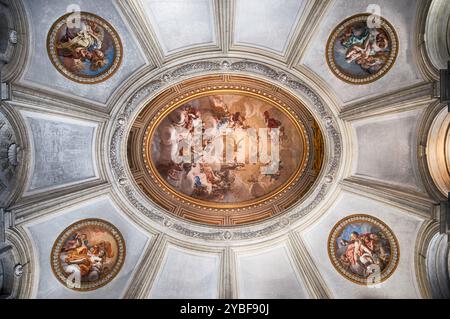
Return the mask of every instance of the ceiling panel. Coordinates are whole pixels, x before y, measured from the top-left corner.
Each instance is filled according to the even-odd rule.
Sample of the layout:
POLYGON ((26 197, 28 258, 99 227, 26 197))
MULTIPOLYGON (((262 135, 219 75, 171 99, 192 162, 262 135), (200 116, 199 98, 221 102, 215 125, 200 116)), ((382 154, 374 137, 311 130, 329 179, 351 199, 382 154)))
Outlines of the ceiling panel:
POLYGON ((48 191, 65 186, 73 185, 85 181, 92 180, 98 178, 95 156, 95 137, 98 124, 93 122, 74 120, 69 118, 38 113, 26 112, 22 112, 30 137, 32 156, 31 178, 27 184, 26 194, 33 194, 39 192, 48 191))
POLYGON ((181 299, 187 298, 191 299, 206 299, 219 297, 219 289, 220 255, 217 253, 206 253, 179 247, 172 245, 168 245, 161 268, 150 293, 150 298, 159 299, 159 298, 170 299, 174 298, 181 299))
POLYGON ((39 270, 36 281, 38 286, 36 298, 75 298, 80 299, 84 298, 88 299, 95 298, 121 298, 130 282, 145 249, 151 237, 146 235, 126 218, 120 210, 114 204, 109 197, 103 196, 80 205, 73 208, 60 211, 53 215, 48 215, 47 220, 41 219, 32 224, 25 225, 30 235, 35 246, 36 262, 39 270), (124 238, 126 249, 126 254, 123 266, 114 279, 106 285, 95 290, 91 291, 77 291, 69 289, 60 283, 52 271, 50 263, 51 250, 55 241, 61 233, 70 225, 80 220, 88 218, 97 218, 108 221, 118 229, 124 238), (51 227, 49 227, 49 220, 51 220, 51 227))
POLYGON ((242 45, 254 46, 280 54, 284 53, 307 1, 291 0, 236 0, 235 5, 235 10, 233 40, 233 44, 242 45))
POLYGON ((363 120, 353 123, 353 127, 355 131, 355 143, 354 162, 353 174, 359 176, 372 178, 385 183, 397 186, 409 188, 416 191, 425 192, 418 170, 417 157, 417 151, 418 127, 420 123, 422 109, 393 114, 380 117, 363 120))
POLYGON ((142 0, 143 6, 153 29, 163 50, 166 55, 192 47, 208 45, 214 45, 216 42, 216 32, 214 22, 214 5, 212 0, 142 0))

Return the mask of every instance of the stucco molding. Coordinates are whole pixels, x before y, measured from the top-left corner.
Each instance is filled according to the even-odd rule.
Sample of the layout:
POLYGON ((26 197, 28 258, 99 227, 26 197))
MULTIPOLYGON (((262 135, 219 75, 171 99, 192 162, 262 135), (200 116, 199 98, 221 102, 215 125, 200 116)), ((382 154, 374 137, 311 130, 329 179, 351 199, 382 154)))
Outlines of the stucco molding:
POLYGON ((13 98, 10 104, 40 110, 47 110, 57 114, 65 115, 69 114, 75 117, 91 120, 102 121, 109 119, 109 115, 103 107, 98 107, 90 101, 84 101, 79 98, 73 98, 67 95, 62 95, 59 93, 17 84, 13 83, 12 86, 12 92, 13 98))
POLYGON ((339 115, 341 119, 348 121, 354 121, 369 117, 375 117, 390 113, 397 113, 419 108, 424 108, 437 99, 433 97, 435 84, 430 82, 423 82, 418 84, 387 94, 359 102, 346 105, 339 115))
MULTIPOLYGON (((429 30, 427 33, 427 25, 429 18, 430 10, 433 0, 423 0, 419 2, 415 22, 414 42, 415 41, 413 48, 419 70, 424 78, 430 81, 435 81, 439 79, 439 70, 435 67, 431 61, 427 50, 429 45, 430 37, 429 30)), ((433 35, 430 36, 434 37, 433 35)))
POLYGON ((130 203, 138 214, 142 214, 169 231, 175 232, 185 236, 210 241, 250 240, 285 230, 288 225, 296 223, 304 216, 314 211, 317 206, 327 195, 339 178, 340 166, 343 145, 338 120, 330 109, 323 101, 305 82, 282 70, 257 62, 246 60, 230 60, 222 60, 204 61, 186 64, 173 68, 157 78, 152 80, 133 93, 126 103, 119 105, 109 129, 110 136, 108 148, 110 164, 112 168, 111 175, 113 181, 113 188, 118 191, 118 195, 130 203), (219 73, 229 73, 255 76, 280 86, 300 98, 315 116, 324 134, 326 150, 325 166, 317 183, 307 196, 306 200, 278 218, 248 226, 233 227, 219 229, 188 222, 169 215, 140 194, 133 182, 127 163, 126 154, 126 145, 129 128, 141 108, 166 88, 180 82, 187 77, 219 73))
POLYGON ((433 125, 434 121, 438 115, 446 106, 437 101, 430 104, 423 113, 421 121, 419 126, 418 141, 418 166, 420 175, 425 188, 430 196, 436 203, 446 198, 434 181, 432 175, 430 171, 429 160, 427 153, 427 148, 429 141, 429 135, 433 125))
POLYGON ((152 241, 143 253, 142 261, 136 266, 134 275, 131 280, 123 296, 126 299, 143 299, 147 298, 152 287, 155 277, 161 266, 162 258, 164 254, 167 243, 167 236, 163 234, 158 234, 151 239, 152 241))
POLYGON ((447 63, 450 58, 449 44, 450 20, 450 3, 446 0, 424 0, 422 6, 421 14, 417 20, 419 29, 419 51, 421 58, 420 64, 422 64, 424 70, 428 76, 437 79, 439 76, 438 70, 447 68, 447 63))
POLYGON ((20 227, 14 227, 6 230, 7 242, 13 246, 13 251, 14 263, 23 265, 23 273, 21 277, 15 279, 12 295, 14 298, 23 299, 29 299, 33 297, 34 282, 36 277, 35 258, 32 247, 33 246, 25 231, 20 227))
POLYGON ((344 190, 368 198, 394 206, 406 211, 413 215, 423 218, 430 218, 435 202, 424 194, 407 189, 381 182, 359 176, 351 176, 346 178, 340 183, 344 190))
MULTIPOLYGON (((447 236, 443 234, 439 234, 439 224, 435 219, 424 222, 420 229, 416 240, 414 262, 417 281, 422 297, 427 299, 436 298, 450 298, 450 283, 448 266, 449 250, 447 236)), ((435 210, 435 215, 439 214, 437 206, 435 210)))

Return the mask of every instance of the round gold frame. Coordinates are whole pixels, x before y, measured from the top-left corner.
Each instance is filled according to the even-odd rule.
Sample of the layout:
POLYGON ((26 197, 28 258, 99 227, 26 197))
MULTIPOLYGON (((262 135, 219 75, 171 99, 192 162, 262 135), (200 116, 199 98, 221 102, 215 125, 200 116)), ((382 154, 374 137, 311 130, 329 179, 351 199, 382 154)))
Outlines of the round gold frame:
POLYGON ((326 60, 330 69, 338 78, 347 83, 358 85, 369 84, 381 78, 391 69, 395 62, 398 55, 399 45, 398 37, 393 26, 388 21, 380 16, 381 26, 387 33, 391 41, 391 51, 387 62, 377 73, 364 76, 359 76, 348 74, 341 70, 335 61, 334 52, 334 44, 338 35, 349 25, 357 22, 366 21, 371 14, 365 13, 352 16, 339 23, 334 29, 328 39, 326 46, 326 60))
POLYGON ((257 79, 241 76, 217 75, 207 77, 195 78, 169 88, 144 107, 134 123, 128 138, 128 160, 132 174, 137 184, 148 198, 166 210, 182 218, 203 224, 226 225, 246 224, 268 218, 279 214, 300 200, 311 187, 318 177, 322 166, 324 155, 324 140, 319 126, 310 112, 293 96, 277 87, 257 79), (179 106, 189 100, 209 95, 229 93, 250 96, 265 101, 285 114, 299 132, 306 149, 295 171, 287 182, 262 198, 233 204, 212 202, 195 199, 179 192, 162 179, 151 160, 151 156, 148 146, 158 125, 165 116, 179 106))
POLYGON ((119 230, 112 224, 104 220, 91 218, 92 219, 83 219, 72 224, 62 231, 56 240, 52 248, 50 258, 50 262, 53 273, 58 280, 60 282, 69 289, 77 291, 91 291, 102 287, 112 281, 120 271, 125 261, 126 251, 125 241, 119 230), (117 242, 119 255, 112 271, 105 277, 93 283, 83 284, 82 282, 80 288, 75 287, 71 288, 67 287, 66 282, 67 277, 62 269, 61 261, 59 256, 62 246, 69 236, 73 234, 76 230, 88 226, 102 227, 110 232, 117 242))
POLYGON ((53 65, 58 71, 60 74, 73 81, 82 84, 97 84, 105 81, 114 75, 121 65, 123 56, 123 47, 120 38, 118 34, 111 24, 99 16, 88 12, 79 12, 79 15, 87 17, 99 24, 110 34, 113 39, 116 54, 115 55, 114 61, 110 67, 106 70, 94 77, 80 75, 76 75, 66 69, 60 62, 54 46, 54 41, 57 32, 67 17, 68 17, 73 13, 68 13, 60 17, 50 28, 47 37, 47 51, 49 58, 53 65))
POLYGON ((335 224, 329 235, 327 243, 329 259, 334 267, 342 276, 356 284, 365 285, 369 285, 381 283, 385 281, 393 274, 397 267, 400 257, 400 249, 397 238, 395 236, 393 231, 383 222, 377 218, 369 215, 361 214, 356 214, 345 217, 335 224), (381 273, 380 281, 376 283, 370 283, 367 279, 350 273, 345 270, 335 256, 336 244, 336 239, 341 233, 344 228, 350 223, 366 222, 373 224, 381 229, 384 234, 386 235, 390 245, 390 255, 388 265, 381 273))

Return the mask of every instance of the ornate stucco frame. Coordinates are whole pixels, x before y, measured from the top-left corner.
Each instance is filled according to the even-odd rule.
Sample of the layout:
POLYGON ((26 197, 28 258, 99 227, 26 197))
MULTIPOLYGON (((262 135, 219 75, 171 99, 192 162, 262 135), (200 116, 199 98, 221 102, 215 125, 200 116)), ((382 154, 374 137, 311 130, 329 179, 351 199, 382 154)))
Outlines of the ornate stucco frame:
POLYGON ((110 164, 112 168, 112 179, 116 181, 113 186, 119 196, 129 204, 133 210, 146 217, 161 227, 167 228, 169 232, 174 232, 188 237, 210 241, 249 240, 284 230, 288 230, 290 226, 315 209, 323 200, 339 178, 341 159, 343 155, 342 138, 337 119, 333 112, 313 90, 305 82, 282 70, 256 62, 245 60, 217 60, 195 62, 172 68, 131 93, 126 103, 117 106, 117 110, 113 111, 114 117, 109 126, 108 153, 110 164), (197 76, 212 74, 233 74, 250 75, 279 86, 297 97, 309 110, 315 118, 322 132, 325 143, 325 164, 318 179, 316 186, 307 193, 303 202, 294 206, 283 214, 265 221, 244 226, 233 226, 220 228, 201 225, 183 220, 169 215, 149 200, 143 197, 132 182, 132 176, 127 163, 127 153, 126 148, 129 130, 137 115, 148 102, 169 87, 186 79, 197 76))

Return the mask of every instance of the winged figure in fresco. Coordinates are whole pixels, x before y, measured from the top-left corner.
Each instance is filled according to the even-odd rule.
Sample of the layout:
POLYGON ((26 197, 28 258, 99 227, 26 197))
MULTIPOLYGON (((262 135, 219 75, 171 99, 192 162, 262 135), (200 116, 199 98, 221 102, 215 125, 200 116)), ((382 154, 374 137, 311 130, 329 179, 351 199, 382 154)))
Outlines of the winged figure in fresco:
POLYGON ((110 242, 102 240, 94 243, 90 243, 86 234, 77 233, 65 243, 62 250, 63 254, 62 257, 65 264, 65 271, 69 274, 76 274, 82 279, 90 281, 94 281, 99 279, 103 275, 109 271, 108 267, 104 265, 108 259, 114 257, 114 253, 110 242))
POLYGON ((342 254, 340 258, 342 263, 347 269, 356 274, 363 277, 367 277, 376 271, 382 271, 385 267, 388 261, 389 253, 388 245, 381 232, 376 234, 376 232, 359 234, 357 231, 351 232, 349 240, 340 239, 339 244, 342 254))
POLYGON ((72 58, 74 61, 74 65, 79 69, 85 68, 84 62, 88 62, 91 70, 95 71, 104 67, 108 62, 105 56, 103 49, 104 30, 91 21, 82 21, 80 29, 66 27, 65 35, 61 38, 57 45, 58 53, 65 57, 72 58))

